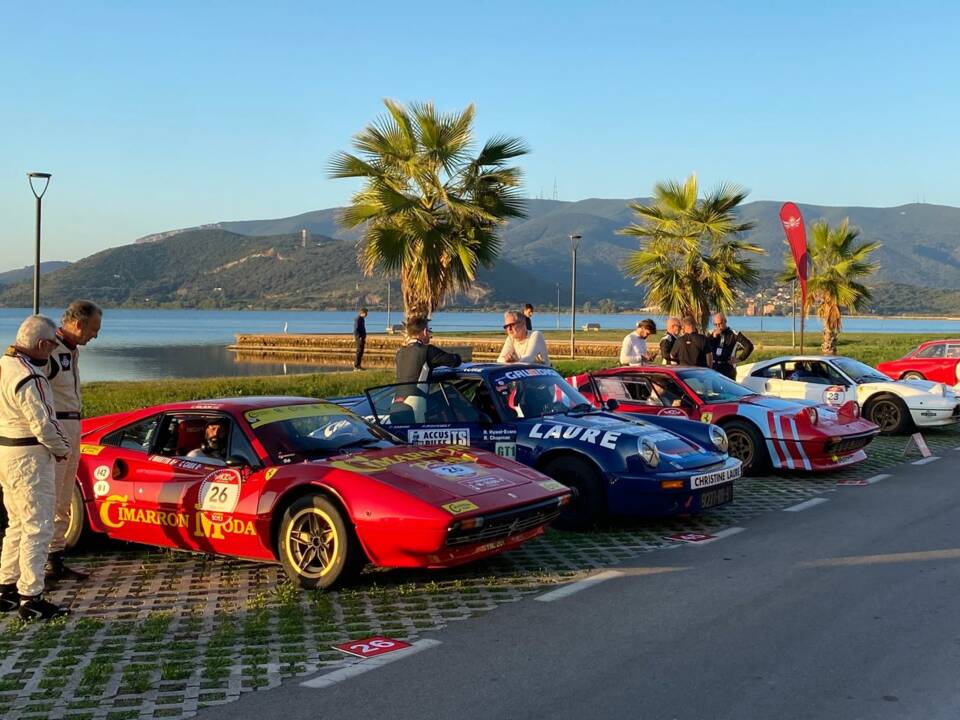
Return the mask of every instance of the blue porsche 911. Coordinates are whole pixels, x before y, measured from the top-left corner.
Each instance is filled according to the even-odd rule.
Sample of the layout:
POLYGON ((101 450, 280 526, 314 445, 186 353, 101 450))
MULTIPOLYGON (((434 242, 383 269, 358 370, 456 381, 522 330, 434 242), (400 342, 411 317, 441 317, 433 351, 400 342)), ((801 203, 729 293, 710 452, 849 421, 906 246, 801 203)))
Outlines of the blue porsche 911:
MULTIPOLYGON (((741 462, 727 455, 727 438, 720 427, 673 416, 628 417, 595 408, 553 369, 532 365, 471 364, 456 368, 437 368, 429 382, 397 384, 368 389, 364 395, 334 401, 371 419, 404 440, 416 444, 467 446, 490 450, 538 470, 575 490, 576 499, 557 523, 562 527, 587 528, 608 515, 665 516, 698 512, 733 500, 733 481, 741 475, 741 462)), ((484 478, 465 478, 463 482, 482 483, 484 478)))

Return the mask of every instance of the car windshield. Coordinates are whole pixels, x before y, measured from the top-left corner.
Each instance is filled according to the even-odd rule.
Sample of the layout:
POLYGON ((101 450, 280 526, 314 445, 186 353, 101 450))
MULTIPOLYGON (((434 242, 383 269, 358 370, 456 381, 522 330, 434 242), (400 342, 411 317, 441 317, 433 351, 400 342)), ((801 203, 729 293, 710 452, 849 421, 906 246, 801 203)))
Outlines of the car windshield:
POLYGON ((270 455, 281 463, 287 463, 332 456, 352 449, 389 447, 400 443, 395 437, 341 407, 328 403, 311 403, 262 408, 247 411, 244 415, 253 431, 270 455))
POLYGON ((833 364, 857 384, 876 382, 884 382, 889 381, 892 379, 879 371, 861 362, 849 358, 839 357, 832 360, 833 364))
POLYGON ((729 379, 715 371, 703 369, 701 370, 687 370, 679 374, 682 379, 705 403, 730 402, 738 400, 757 393, 729 379))
POLYGON ((592 404, 553 370, 541 368, 529 368, 510 371, 491 377, 491 384, 501 404, 507 409, 508 413, 521 418, 532 418, 568 412, 588 412, 593 410, 592 404))

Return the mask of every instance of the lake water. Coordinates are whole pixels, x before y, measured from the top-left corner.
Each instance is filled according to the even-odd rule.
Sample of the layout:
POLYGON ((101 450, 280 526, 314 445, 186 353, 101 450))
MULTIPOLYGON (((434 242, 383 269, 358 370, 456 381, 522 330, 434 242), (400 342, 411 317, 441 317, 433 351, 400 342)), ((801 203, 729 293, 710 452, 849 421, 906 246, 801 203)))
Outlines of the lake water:
MULTIPOLYGON (((238 333, 298 333, 351 333, 355 313, 331 311, 238 311, 109 309, 106 314, 100 336, 83 349, 82 372, 84 381, 274 374, 318 371, 334 368, 290 363, 238 362, 226 348, 238 333)), ((960 335, 960 320, 884 318, 851 318, 844 321, 844 331, 949 334, 960 335)), ((501 329, 501 313, 437 312, 431 326, 438 331, 471 331, 501 329)), ((577 313, 577 326, 590 322, 598 323, 604 328, 632 329, 640 316, 632 313, 612 315, 577 313)), ((18 325, 30 311, 25 309, 0 308, 0 344, 12 343, 18 325)), ((557 313, 539 312, 534 315, 534 327, 544 330, 557 329, 557 313)), ((382 332, 388 325, 387 312, 371 312, 367 319, 368 332, 382 332)), ((729 324, 737 330, 760 330, 760 317, 732 317, 729 324)), ((790 331, 791 317, 764 317, 763 330, 790 331)), ((56 320, 61 316, 63 308, 43 308, 42 312, 56 320)), ((810 318, 807 325, 808 332, 817 333, 821 328, 819 319, 810 318)), ((559 324, 562 329, 569 328, 569 314, 560 314, 559 324)), ((402 313, 392 312, 389 319, 392 324, 402 322, 402 313)), ((653 316, 658 326, 662 327, 664 318, 653 316)))

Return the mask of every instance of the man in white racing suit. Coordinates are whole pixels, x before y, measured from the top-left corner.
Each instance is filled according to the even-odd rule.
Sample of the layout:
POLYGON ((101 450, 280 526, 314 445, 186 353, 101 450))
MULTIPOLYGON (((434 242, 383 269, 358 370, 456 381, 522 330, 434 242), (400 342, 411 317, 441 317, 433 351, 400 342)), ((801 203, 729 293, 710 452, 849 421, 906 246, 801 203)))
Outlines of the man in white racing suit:
POLYGON ((53 394, 56 417, 70 444, 71 450, 67 461, 56 465, 56 496, 54 516, 54 526, 45 573, 46 580, 54 582, 63 578, 85 579, 88 575, 65 566, 66 534, 70 520, 70 507, 80 455, 80 434, 82 403, 78 363, 79 348, 98 336, 102 319, 102 309, 96 304, 87 300, 75 300, 65 311, 56 335, 57 345, 50 357, 47 374, 53 394))
POLYGON ((51 390, 44 371, 50 355, 56 345, 56 324, 40 314, 27 317, 18 330, 15 342, 0 359, 0 480, 8 522, 0 554, 0 611, 17 610, 22 620, 47 619, 67 615, 70 611, 43 599, 44 568, 53 531, 55 488, 55 463, 65 461, 70 451, 70 445, 55 416, 51 390))

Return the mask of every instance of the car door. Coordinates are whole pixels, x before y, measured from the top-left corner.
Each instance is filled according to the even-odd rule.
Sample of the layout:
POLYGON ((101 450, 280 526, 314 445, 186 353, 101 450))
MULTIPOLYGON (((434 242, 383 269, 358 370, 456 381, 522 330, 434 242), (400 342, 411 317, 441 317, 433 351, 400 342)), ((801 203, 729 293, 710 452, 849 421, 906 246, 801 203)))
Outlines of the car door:
POLYGON ((784 372, 785 362, 780 362, 756 369, 749 376, 744 379, 742 384, 758 393, 776 397, 782 397, 784 372))
POLYGON ((649 414, 655 414, 663 407, 657 397, 653 393, 649 382, 644 376, 632 375, 600 376, 594 376, 593 380, 603 407, 611 400, 617 400, 617 412, 623 412, 649 414))

